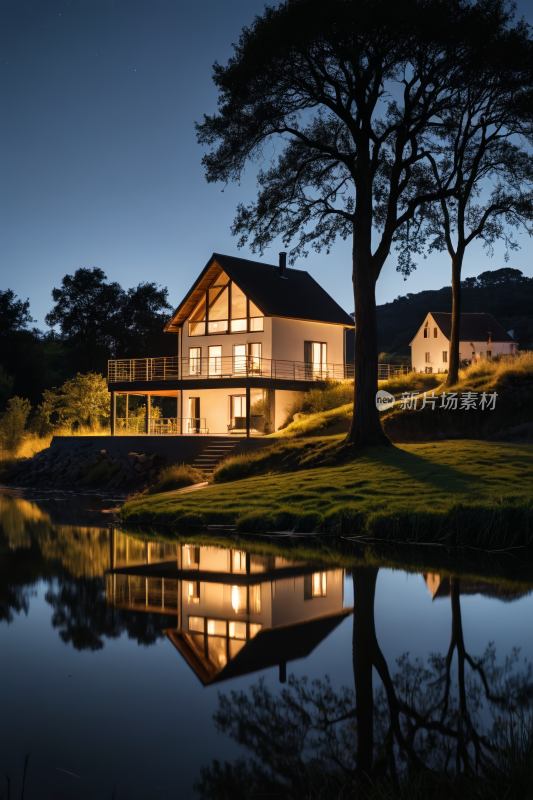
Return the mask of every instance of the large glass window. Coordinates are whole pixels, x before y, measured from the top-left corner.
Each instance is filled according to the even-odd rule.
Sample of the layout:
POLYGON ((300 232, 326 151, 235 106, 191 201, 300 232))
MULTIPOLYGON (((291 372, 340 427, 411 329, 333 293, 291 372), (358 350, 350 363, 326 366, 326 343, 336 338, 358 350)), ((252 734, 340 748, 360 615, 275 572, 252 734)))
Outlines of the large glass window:
POLYGON ((192 313, 189 318, 189 335, 192 336, 205 335, 206 305, 206 299, 204 295, 192 313))
POLYGON ((209 302, 208 313, 208 333, 221 333, 228 331, 228 314, 229 292, 228 287, 215 286, 208 291, 209 302))
POLYGON ((238 345, 233 345, 233 374, 246 374, 246 344, 242 344, 238 345))
POLYGON ((250 331, 263 331, 264 327, 264 316, 258 307, 250 300, 249 305, 250 331))
POLYGON ((317 377, 324 377, 327 370, 327 347, 326 343, 314 342, 305 341, 304 344, 304 360, 306 364, 306 371, 310 373, 310 375, 317 377))
POLYGON ((208 359, 208 369, 209 375, 222 375, 222 346, 209 346, 208 351, 209 358, 208 359))
POLYGON ((261 357, 262 347, 261 343, 249 343, 249 371, 256 374, 261 372, 261 357))
POLYGON ((189 350, 189 375, 201 375, 201 347, 190 347, 189 350))
POLYGON ((231 332, 247 331, 247 300, 246 296, 238 286, 232 281, 231 288, 231 332))

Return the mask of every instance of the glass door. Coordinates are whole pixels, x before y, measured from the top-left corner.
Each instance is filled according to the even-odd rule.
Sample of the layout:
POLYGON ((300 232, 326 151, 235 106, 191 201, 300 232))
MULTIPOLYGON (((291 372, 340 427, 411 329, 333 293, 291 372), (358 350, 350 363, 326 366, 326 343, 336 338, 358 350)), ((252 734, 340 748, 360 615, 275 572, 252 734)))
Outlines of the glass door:
POLYGON ((237 396, 231 396, 231 429, 246 429, 246 395, 241 395, 237 396))
POLYGON ((246 344, 233 345, 233 374, 246 374, 246 344))

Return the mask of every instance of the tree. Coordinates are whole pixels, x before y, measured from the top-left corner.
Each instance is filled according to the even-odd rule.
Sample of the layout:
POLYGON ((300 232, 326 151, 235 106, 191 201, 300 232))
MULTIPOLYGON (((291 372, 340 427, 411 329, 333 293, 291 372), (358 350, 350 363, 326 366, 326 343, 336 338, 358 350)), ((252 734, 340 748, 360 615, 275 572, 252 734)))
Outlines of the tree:
POLYGON ((58 423, 69 426, 85 425, 91 428, 96 428, 108 425, 110 414, 109 396, 106 379, 102 376, 91 372, 86 374, 78 373, 75 378, 66 381, 60 389, 48 390, 43 393, 44 402, 37 410, 36 419, 36 425, 41 432, 45 431, 50 421, 50 417, 54 415, 58 423))
POLYGON ((0 437, 4 448, 9 451, 14 452, 18 449, 24 437, 26 422, 31 409, 30 402, 26 399, 15 396, 8 401, 6 411, 0 415, 0 437))
POLYGON ((13 333, 27 328, 28 324, 34 321, 29 311, 29 298, 25 301, 19 300, 12 290, 8 289, 6 290, 0 290, 0 339, 6 338, 13 333))
MULTIPOLYGON (((417 192, 429 185, 437 185, 440 190, 454 188, 451 196, 442 191, 439 203, 419 206, 414 235, 411 239, 409 225, 396 234, 401 243, 400 269, 408 274, 412 266, 411 251, 420 251, 420 238, 431 237, 430 250, 448 250, 452 264, 452 294, 453 298, 449 369, 446 386, 458 383, 461 299, 461 273, 466 249, 472 242, 481 240, 491 256, 496 240, 503 239, 510 250, 518 246, 512 236, 512 228, 523 227, 531 236, 533 215, 533 159, 519 139, 530 134, 531 80, 531 64, 533 52, 530 29, 524 22, 519 22, 513 29, 500 31, 496 41, 488 40, 492 58, 485 60, 477 73, 477 79, 457 92, 455 101, 441 118, 442 147, 438 159, 428 153, 429 168, 426 175, 420 174, 417 192)), ((499 270, 502 282, 508 280, 510 271, 499 270)))
POLYGON ((355 302, 355 362, 354 417, 346 443, 359 446, 389 443, 383 432, 375 402, 378 358, 376 324, 375 287, 397 231, 412 218, 419 204, 443 196, 435 186, 419 195, 410 195, 407 207, 398 212, 400 203, 432 145, 437 149, 439 120, 453 102, 456 89, 472 78, 472 64, 482 21, 486 28, 500 30, 505 0, 481 0, 475 5, 462 0, 380 0, 329 0, 287 0, 276 8, 268 7, 250 28, 245 28, 227 66, 214 65, 214 81, 219 90, 219 112, 197 124, 198 141, 213 148, 202 157, 207 181, 239 181, 247 162, 260 162, 271 156, 271 166, 258 172, 259 193, 255 204, 239 206, 232 232, 261 253, 279 235, 287 246, 295 240, 290 253, 292 263, 297 255, 307 255, 309 245, 328 252, 337 236, 353 240, 352 276, 355 302), (372 248, 375 201, 380 205, 380 234, 372 248), (268 148, 279 136, 284 146, 276 160, 268 148))
POLYGON ((52 326, 59 325, 62 335, 67 338, 80 341, 83 345, 88 364, 94 367, 113 350, 116 334, 116 324, 124 297, 124 289, 116 282, 106 283, 106 274, 95 266, 94 269, 80 268, 72 275, 66 275, 62 280, 60 289, 56 288, 52 289, 52 297, 56 305, 45 317, 47 325, 52 326))
MULTIPOLYGON (((516 647, 499 667, 494 647, 491 643, 481 658, 473 658, 466 649, 462 626, 459 578, 450 578, 452 617, 450 644, 446 655, 432 654, 427 663, 406 653, 396 659, 397 670, 391 673, 377 639, 374 617, 374 601, 378 568, 360 566, 354 570, 353 659, 354 688, 343 687, 336 693, 327 678, 311 682, 290 675, 287 686, 276 697, 261 681, 252 688, 251 699, 243 692, 232 691, 230 696, 219 694, 219 708, 214 717, 216 728, 252 752, 248 762, 241 758, 234 765, 203 767, 196 789, 203 800, 221 797, 248 797, 269 793, 293 800, 324 796, 320 788, 327 787, 326 797, 483 797, 485 776, 494 798, 517 787, 523 794, 522 775, 516 775, 513 788, 504 770, 498 775, 494 760, 505 755, 501 746, 508 717, 529 714, 533 705, 533 671, 530 663, 523 663, 516 647), (480 709, 487 708, 495 721, 491 731, 480 719, 480 709), (366 791, 357 792, 357 781, 360 787, 369 777, 372 782, 366 791), (467 777, 480 776, 473 789, 467 777), (411 793, 408 784, 413 774, 416 779, 411 793), (373 688, 374 670, 381 682, 373 688), (457 674, 451 667, 457 652, 457 674), (461 772, 467 776, 465 783, 460 782, 461 772), (423 786, 434 790, 425 794, 423 786), (461 786, 470 791, 461 794, 461 786)), ((531 782, 531 765, 526 774, 531 782)))
MULTIPOLYGON (((117 335, 121 337, 120 352, 121 357, 129 355, 137 357, 163 355, 167 341, 163 340, 164 333, 163 329, 168 317, 168 313, 172 308, 168 301, 168 287, 160 287, 154 282, 144 282, 133 288, 129 289, 124 296, 120 312, 121 325, 117 335)), ((173 338, 167 335, 166 340, 173 338)))
POLYGON ((101 269, 94 267, 93 269, 81 268, 72 275, 66 275, 62 280, 60 289, 54 288, 52 294, 55 306, 45 319, 49 326, 59 325, 62 336, 72 345, 81 344, 84 367, 103 372, 107 366, 107 360, 112 357, 155 355, 151 350, 154 338, 162 331, 167 316, 164 312, 172 308, 168 302, 168 289, 158 287, 157 283, 142 283, 126 292, 117 282, 107 283, 107 277, 101 269))

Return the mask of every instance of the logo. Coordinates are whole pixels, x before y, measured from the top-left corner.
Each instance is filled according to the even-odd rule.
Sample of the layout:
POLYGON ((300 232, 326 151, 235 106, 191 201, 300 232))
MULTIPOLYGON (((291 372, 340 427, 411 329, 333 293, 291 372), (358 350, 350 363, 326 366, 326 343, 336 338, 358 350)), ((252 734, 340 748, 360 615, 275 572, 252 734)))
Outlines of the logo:
POLYGON ((383 390, 379 390, 376 395, 376 406, 379 411, 383 411, 388 408, 393 406, 395 402, 395 399, 393 395, 383 390))

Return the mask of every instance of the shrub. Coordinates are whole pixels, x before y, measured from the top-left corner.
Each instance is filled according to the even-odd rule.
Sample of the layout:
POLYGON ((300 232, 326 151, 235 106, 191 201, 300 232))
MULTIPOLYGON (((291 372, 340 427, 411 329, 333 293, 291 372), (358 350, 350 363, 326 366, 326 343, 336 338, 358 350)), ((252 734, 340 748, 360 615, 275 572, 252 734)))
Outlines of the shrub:
POLYGON ((183 464, 171 464, 161 470, 155 484, 148 490, 148 494, 155 494, 175 490, 206 481, 207 479, 205 473, 189 465, 183 464))
POLYGON ((18 450, 24 438, 26 422, 31 409, 31 405, 29 400, 15 396, 8 401, 6 411, 0 416, 0 434, 3 448, 10 452, 14 452, 18 450))

